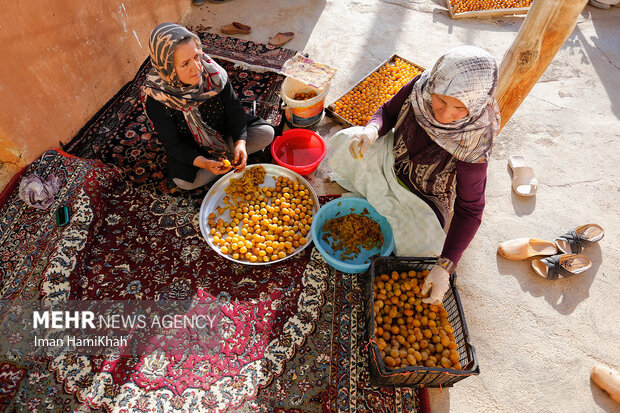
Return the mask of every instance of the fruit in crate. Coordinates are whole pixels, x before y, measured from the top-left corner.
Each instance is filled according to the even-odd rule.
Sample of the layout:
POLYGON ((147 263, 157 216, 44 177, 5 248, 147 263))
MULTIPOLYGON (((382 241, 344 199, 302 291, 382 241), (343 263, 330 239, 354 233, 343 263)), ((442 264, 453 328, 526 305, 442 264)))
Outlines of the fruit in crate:
POLYGON ((422 302, 421 287, 429 270, 401 272, 393 271, 389 275, 384 273, 375 278, 373 287, 374 293, 374 302, 375 340, 383 360, 387 367, 394 369, 412 366, 439 367, 461 370, 458 348, 454 334, 454 329, 448 319, 448 312, 441 306, 430 305, 422 302))
POLYGON ((390 99, 407 83, 422 72, 417 67, 399 58, 395 58, 394 60, 387 63, 371 74, 340 99, 334 103, 333 110, 334 112, 352 124, 360 126, 367 124, 373 114, 382 104, 390 99))
POLYGON ((500 9, 523 8, 531 6, 533 0, 450 0, 453 13, 462 13, 472 11, 476 11, 500 9))

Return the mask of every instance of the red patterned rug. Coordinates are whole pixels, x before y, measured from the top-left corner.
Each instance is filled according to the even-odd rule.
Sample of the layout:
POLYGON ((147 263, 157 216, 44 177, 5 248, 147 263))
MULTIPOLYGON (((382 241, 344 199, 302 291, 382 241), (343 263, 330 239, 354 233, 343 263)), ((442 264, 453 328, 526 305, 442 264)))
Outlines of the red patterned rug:
MULTIPOLYGON (((95 160, 84 160, 50 150, 29 168, 23 176, 37 175, 45 179, 52 173, 63 183, 52 204, 45 210, 29 207, 14 190, 0 210, 0 298, 14 303, 32 299, 79 300, 197 300, 217 308, 222 314, 215 343, 203 354, 164 351, 165 345, 137 357, 69 355, 54 358, 12 354, 8 349, 25 339, 24 328, 6 329, 6 320, 20 316, 15 310, 1 313, 0 404, 7 411, 74 411, 185 412, 261 411, 301 412, 324 411, 409 411, 416 408, 413 392, 369 387, 366 354, 361 346, 363 330, 361 292, 357 277, 330 270, 314 248, 278 264, 261 267, 236 266, 219 256, 202 240, 197 225, 198 208, 186 200, 142 191, 126 184, 119 170, 95 160), (69 226, 57 227, 54 211, 63 203, 72 211, 69 226)), ((192 347, 191 339, 174 343, 182 349, 192 347)))

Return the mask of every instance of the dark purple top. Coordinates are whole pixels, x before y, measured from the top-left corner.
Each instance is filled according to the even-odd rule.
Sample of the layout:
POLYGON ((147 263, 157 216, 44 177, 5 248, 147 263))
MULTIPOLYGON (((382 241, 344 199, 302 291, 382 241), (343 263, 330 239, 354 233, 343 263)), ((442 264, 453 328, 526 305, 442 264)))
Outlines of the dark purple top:
MULTIPOLYGON (((449 259, 456 265, 460 259, 462 254, 473 238, 480 224, 485 204, 485 192, 487 163, 471 163, 455 160, 456 190, 456 196, 454 202, 454 212, 444 244, 441 256, 449 259)), ((369 122, 379 127, 379 136, 383 136, 391 130, 395 125, 402 106, 410 95, 414 84, 418 76, 408 83, 391 99, 382 105, 375 113, 369 122)), ((407 151, 412 159, 419 159, 421 154, 428 152, 429 146, 434 146, 431 152, 443 151, 450 157, 448 153, 431 139, 421 126, 413 129, 415 134, 407 146, 407 151)), ((429 203, 437 215, 442 225, 445 224, 443 217, 432 203, 429 203)), ((420 195, 424 200, 424 194, 416 193, 420 195)), ((415 122, 415 117, 411 117, 415 122)))

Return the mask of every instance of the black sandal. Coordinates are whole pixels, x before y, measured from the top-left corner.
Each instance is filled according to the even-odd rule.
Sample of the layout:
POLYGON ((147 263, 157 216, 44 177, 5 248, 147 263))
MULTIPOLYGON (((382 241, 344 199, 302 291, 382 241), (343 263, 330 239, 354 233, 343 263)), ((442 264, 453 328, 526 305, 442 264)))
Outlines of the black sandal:
POLYGON ((544 278, 551 280, 558 279, 560 275, 565 278, 581 273, 589 269, 592 265, 591 261, 586 256, 573 254, 558 254, 538 260, 532 260, 532 267, 537 274, 544 278))
POLYGON ((586 224, 575 228, 556 239, 556 243, 559 249, 566 254, 574 253, 575 254, 579 253, 586 247, 602 239, 604 235, 604 230, 598 224, 586 224))

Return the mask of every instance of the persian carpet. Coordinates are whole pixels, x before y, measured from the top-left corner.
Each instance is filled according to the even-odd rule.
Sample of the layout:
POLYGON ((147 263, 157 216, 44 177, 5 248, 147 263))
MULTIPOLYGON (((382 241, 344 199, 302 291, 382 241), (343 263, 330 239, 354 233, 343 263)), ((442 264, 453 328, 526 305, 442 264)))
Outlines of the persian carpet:
MULTIPOLYGON (((137 357, 72 355, 55 357, 1 355, 0 362, 0 411, 32 411, 221 412, 228 411, 259 412, 414 411, 417 402, 411 390, 380 389, 369 386, 365 350, 361 347, 363 327, 361 292, 357 277, 330 270, 315 249, 306 251, 280 263, 262 267, 237 266, 213 252, 202 239, 197 224, 198 207, 188 200, 143 191, 125 183, 122 172, 97 160, 86 160, 50 150, 28 168, 24 176, 35 174, 45 179, 52 173, 61 179, 62 186, 48 210, 31 208, 13 192, 0 210, 0 299, 5 300, 49 299, 64 300, 169 300, 198 299, 218 309, 222 315, 211 351, 187 355, 169 354, 159 348, 137 357), (58 228, 53 210, 64 203, 71 211, 70 224, 58 228)), ((3 339, 15 344, 24 339, 23 330, 2 331, 3 339)), ((193 342, 188 337, 177 345, 188 348, 193 342)), ((20 317, 14 312, 0 317, 20 317)))
MULTIPOLYGON (((148 57, 132 81, 125 85, 79 132, 63 149, 68 153, 84 158, 98 159, 107 164, 116 165, 124 174, 125 180, 133 186, 154 192, 199 200, 206 194, 205 187, 194 191, 180 191, 167 176, 165 154, 163 147, 156 137, 144 112, 140 97, 140 88, 151 65, 148 57)), ((277 127, 281 122, 282 116, 280 107, 281 99, 278 93, 284 77, 277 73, 287 59, 295 55, 294 50, 198 31, 197 33, 205 46, 205 50, 227 71, 231 82, 246 111, 253 110, 252 102, 256 102, 256 114, 277 127)))

